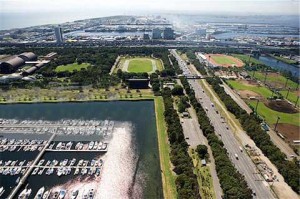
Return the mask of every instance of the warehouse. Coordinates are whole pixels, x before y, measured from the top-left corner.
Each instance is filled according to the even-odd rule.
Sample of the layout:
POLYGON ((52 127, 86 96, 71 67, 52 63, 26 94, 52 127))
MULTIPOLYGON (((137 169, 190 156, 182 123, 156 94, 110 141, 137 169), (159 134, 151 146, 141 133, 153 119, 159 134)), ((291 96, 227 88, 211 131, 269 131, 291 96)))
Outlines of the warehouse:
POLYGON ((9 60, 1 63, 0 66, 0 73, 7 74, 11 73, 17 70, 17 69, 25 64, 25 62, 22 58, 18 57, 16 57, 14 58, 9 60))
POLYGON ((17 57, 19 57, 23 59, 25 61, 36 61, 37 59, 37 55, 33 54, 35 53, 30 52, 26 52, 21 54, 17 57))

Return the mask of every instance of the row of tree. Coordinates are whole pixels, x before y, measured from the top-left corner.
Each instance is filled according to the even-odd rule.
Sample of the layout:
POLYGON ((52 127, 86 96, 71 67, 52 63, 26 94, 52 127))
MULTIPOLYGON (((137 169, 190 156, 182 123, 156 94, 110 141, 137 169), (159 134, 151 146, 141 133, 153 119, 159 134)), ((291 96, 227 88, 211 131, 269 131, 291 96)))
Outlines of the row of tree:
MULTIPOLYGON (((181 78, 181 81, 185 90, 189 97, 190 103, 196 111, 199 123, 203 132, 205 136, 208 140, 208 142, 211 147, 212 152, 215 159, 216 169, 219 180, 224 193, 224 198, 252 198, 252 191, 248 186, 245 180, 243 175, 241 175, 233 165, 228 156, 227 150, 225 149, 222 141, 215 135, 214 128, 211 124, 209 119, 207 116, 205 111, 201 105, 197 100, 195 96, 194 90, 191 89, 188 82, 186 78, 181 78)), ((202 153, 199 148, 199 154, 203 154, 202 153)))
POLYGON ((188 153, 188 145, 184 137, 183 131, 177 111, 174 109, 172 96, 171 91, 168 87, 162 90, 162 95, 164 102, 165 110, 164 115, 167 126, 168 137, 171 147, 170 159, 174 167, 173 171, 177 174, 176 182, 175 180, 178 196, 178 198, 183 199, 196 199, 200 198, 198 185, 196 176, 193 172, 193 167, 192 160, 188 153))
POLYGON ((300 177, 299 168, 298 164, 294 161, 289 161, 286 159, 286 155, 282 153, 278 147, 272 142, 269 135, 262 129, 260 125, 261 121, 257 116, 253 114, 249 115, 225 92, 223 87, 220 86, 221 80, 215 77, 216 78, 211 78, 207 79, 208 82, 213 88, 218 95, 223 101, 227 109, 237 117, 242 125, 243 128, 255 143, 270 160, 277 167, 279 172, 284 178, 288 185, 296 192, 300 193, 300 183, 299 181, 300 177))

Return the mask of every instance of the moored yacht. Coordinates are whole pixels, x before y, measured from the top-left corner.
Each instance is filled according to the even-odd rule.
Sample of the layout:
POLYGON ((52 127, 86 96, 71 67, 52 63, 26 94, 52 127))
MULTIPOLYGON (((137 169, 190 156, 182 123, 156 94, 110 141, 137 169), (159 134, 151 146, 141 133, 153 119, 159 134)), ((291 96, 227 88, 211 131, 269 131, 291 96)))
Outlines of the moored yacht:
POLYGON ((38 191, 34 198, 35 199, 42 199, 44 191, 45 191, 45 188, 43 187, 41 187, 38 191))

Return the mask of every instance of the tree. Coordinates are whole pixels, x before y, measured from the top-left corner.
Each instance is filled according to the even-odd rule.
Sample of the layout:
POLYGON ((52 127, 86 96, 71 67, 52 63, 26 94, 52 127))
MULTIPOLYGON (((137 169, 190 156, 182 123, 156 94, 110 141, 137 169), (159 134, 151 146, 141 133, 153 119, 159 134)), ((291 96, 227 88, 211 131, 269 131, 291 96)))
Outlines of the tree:
POLYGON ((205 157, 208 153, 207 146, 203 145, 198 145, 196 149, 196 152, 200 155, 198 156, 202 159, 206 158, 205 157))
POLYGON ((184 93, 183 92, 183 88, 179 85, 175 85, 173 89, 172 90, 172 95, 183 95, 184 93))

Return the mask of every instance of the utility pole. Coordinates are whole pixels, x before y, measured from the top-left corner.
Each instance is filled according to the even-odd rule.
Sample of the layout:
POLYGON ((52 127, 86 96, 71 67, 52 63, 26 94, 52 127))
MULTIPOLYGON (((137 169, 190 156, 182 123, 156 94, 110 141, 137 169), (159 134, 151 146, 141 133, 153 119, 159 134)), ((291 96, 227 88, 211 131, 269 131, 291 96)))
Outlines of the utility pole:
POLYGON ((286 88, 287 84, 289 79, 287 77, 286 82, 284 87, 286 88))
POLYGON ((280 119, 280 117, 277 117, 277 119, 274 130, 276 133, 277 126, 280 119))
POLYGON ((266 84, 267 73, 267 69, 265 73, 264 84, 266 84))
POLYGON ((299 97, 298 95, 295 105, 296 108, 298 103, 299 97))
POLYGON ((287 100, 290 90, 290 87, 289 86, 288 91, 286 97, 287 100))
POLYGON ((256 115, 258 115, 257 112, 258 105, 259 103, 259 99, 257 99, 256 108, 255 106, 255 111, 256 115))

